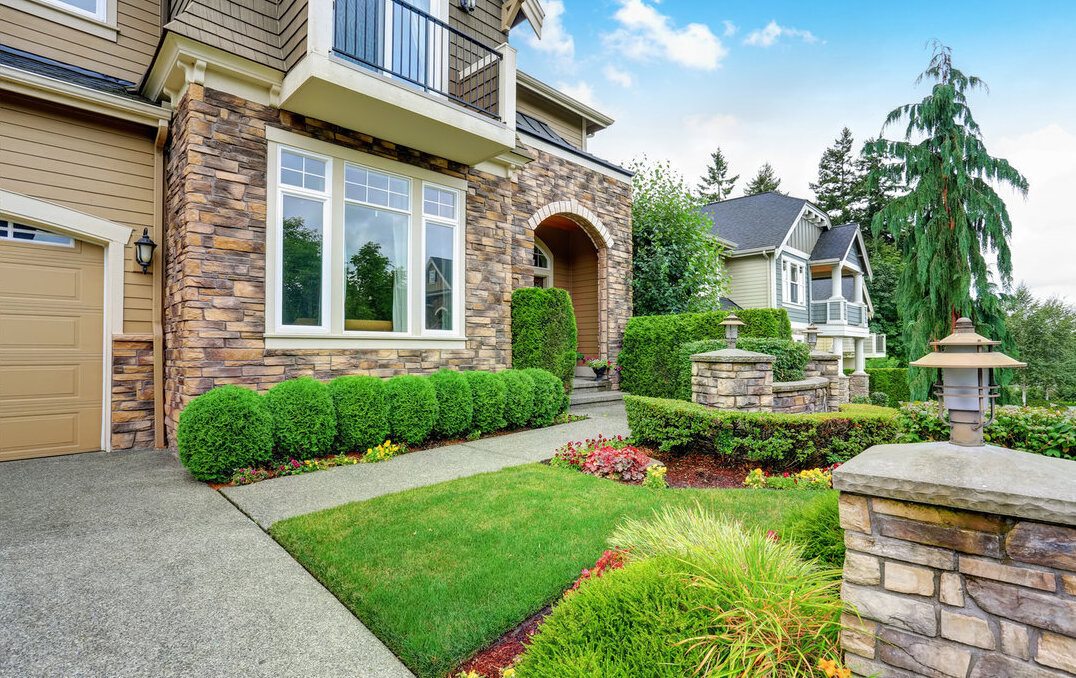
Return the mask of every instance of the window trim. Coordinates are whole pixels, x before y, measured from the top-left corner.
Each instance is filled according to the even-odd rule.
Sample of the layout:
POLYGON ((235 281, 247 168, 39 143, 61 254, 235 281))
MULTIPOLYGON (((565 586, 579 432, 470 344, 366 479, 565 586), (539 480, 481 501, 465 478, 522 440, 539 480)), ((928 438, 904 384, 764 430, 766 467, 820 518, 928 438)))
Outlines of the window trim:
POLYGON ((117 22, 117 0, 97 0, 97 12, 91 13, 58 0, 0 0, 0 5, 4 5, 23 12, 34 15, 55 23, 114 42, 118 40, 119 32, 117 22))
POLYGON ((806 308, 807 304, 806 295, 806 283, 805 279, 806 271, 806 265, 798 260, 786 257, 782 258, 782 303, 786 305, 798 308, 806 308), (800 301, 796 302, 790 301, 792 284, 790 275, 792 267, 799 268, 799 279, 797 283, 800 291, 800 301))
POLYGON ((532 272, 536 277, 539 276, 546 278, 549 288, 554 287, 554 259, 548 246, 536 236, 534 239, 534 247, 540 250, 545 256, 549 265, 545 268, 532 265, 532 272))
MULTIPOLYGON (((461 284, 460 271, 461 267, 457 265, 463 258, 461 233, 464 195, 458 190, 432 182, 424 180, 420 182, 419 193, 423 199, 419 209, 419 221, 421 225, 421 244, 419 250, 421 264, 420 268, 423 272, 422 281, 421 298, 425 300, 429 280, 425 274, 425 264, 427 257, 427 225, 431 224, 450 227, 453 229, 453 238, 452 313, 455 327, 465 320, 463 314, 465 289, 461 284), (451 220, 437 215, 428 215, 425 211, 425 187, 431 187, 452 192, 456 196, 455 209, 455 218, 451 220)), ((425 316, 425 306, 423 302, 421 314, 421 335, 432 336, 453 337, 461 334, 458 329, 446 330, 430 329, 426 327, 425 316)))

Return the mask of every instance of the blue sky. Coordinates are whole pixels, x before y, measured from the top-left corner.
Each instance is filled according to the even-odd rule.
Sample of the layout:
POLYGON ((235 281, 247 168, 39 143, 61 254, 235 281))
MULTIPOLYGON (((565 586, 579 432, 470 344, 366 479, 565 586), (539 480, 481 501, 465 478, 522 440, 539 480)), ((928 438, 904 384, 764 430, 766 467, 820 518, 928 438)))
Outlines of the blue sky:
POLYGON ((723 148, 735 173, 743 174, 736 193, 765 160, 773 164, 785 190, 796 196, 812 197, 807 184, 815 178, 819 156, 846 125, 859 141, 878 134, 887 111, 925 96, 928 87, 913 82, 930 58, 926 43, 936 37, 953 48, 956 66, 987 81, 991 92, 973 95, 972 106, 991 153, 1007 158, 1030 179, 1031 190, 1027 200, 1003 191, 1013 217, 1014 279, 1026 281, 1038 295, 1063 295, 1076 304, 1076 267, 1070 262, 1076 246, 1076 215, 1070 195, 1076 188, 1076 45, 1071 36, 1076 23, 1076 2, 726 2, 703 0, 543 0, 547 12, 542 41, 535 40, 529 26, 521 25, 512 35, 521 68, 614 117, 617 123, 590 140, 590 151, 624 164, 639 156, 668 161, 692 182, 701 174, 715 145, 723 148))

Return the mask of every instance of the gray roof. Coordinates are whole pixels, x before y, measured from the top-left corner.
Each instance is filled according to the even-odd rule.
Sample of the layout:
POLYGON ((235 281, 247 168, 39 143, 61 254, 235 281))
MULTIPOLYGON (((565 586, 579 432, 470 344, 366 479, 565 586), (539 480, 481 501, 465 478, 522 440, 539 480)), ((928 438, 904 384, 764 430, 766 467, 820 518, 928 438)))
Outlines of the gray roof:
POLYGON ((811 253, 811 261, 817 261, 835 259, 839 260, 844 258, 856 236, 860 226, 855 223, 849 223, 826 230, 821 233, 811 253))
POLYGON ((616 164, 580 149, 570 143, 558 134, 546 123, 522 112, 517 111, 517 130, 547 143, 551 144, 582 158, 587 159, 600 165, 631 176, 632 172, 616 164))
POLYGON ((719 298, 721 310, 730 310, 728 311, 742 310, 741 306, 729 298, 723 296, 719 298))
POLYGON ((143 101, 145 100, 134 92, 135 83, 102 74, 91 70, 67 64, 51 59, 0 44, 0 65, 7 66, 106 93, 143 101))
POLYGON ((712 234, 736 244, 734 252, 759 248, 779 246, 808 200, 787 196, 774 191, 707 204, 701 209, 713 222, 712 234))

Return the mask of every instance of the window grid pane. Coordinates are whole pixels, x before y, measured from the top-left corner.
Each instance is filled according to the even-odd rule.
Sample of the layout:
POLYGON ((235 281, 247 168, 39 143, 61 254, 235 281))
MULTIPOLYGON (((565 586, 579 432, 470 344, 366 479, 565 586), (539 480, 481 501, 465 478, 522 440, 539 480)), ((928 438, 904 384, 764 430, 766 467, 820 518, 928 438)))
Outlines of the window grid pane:
POLYGON ((74 246, 74 239, 68 236, 58 234, 42 229, 0 219, 0 239, 64 246, 74 246))
POLYGON ((425 326, 427 330, 448 331, 453 330, 454 314, 454 227, 427 221, 425 228, 426 251, 424 261, 427 282, 425 291, 424 308, 425 326))
POLYGON ((315 191, 324 192, 326 188, 326 178, 327 164, 325 160, 310 157, 286 150, 281 152, 281 159, 280 180, 282 184, 304 188, 315 191))
POLYGON ((452 220, 456 220, 456 192, 433 186, 426 186, 424 189, 423 206, 424 214, 431 216, 452 220))
POLYGON ((405 211, 410 210, 410 182, 405 179, 355 165, 348 164, 345 168, 345 197, 349 200, 405 211))

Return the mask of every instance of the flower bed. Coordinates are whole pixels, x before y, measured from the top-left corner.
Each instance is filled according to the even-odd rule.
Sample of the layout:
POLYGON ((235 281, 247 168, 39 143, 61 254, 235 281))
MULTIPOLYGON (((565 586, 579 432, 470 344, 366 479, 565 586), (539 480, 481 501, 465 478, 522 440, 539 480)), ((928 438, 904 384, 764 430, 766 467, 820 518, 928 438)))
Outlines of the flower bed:
POLYGON ((580 442, 570 442, 558 449, 549 462, 552 467, 573 469, 587 474, 633 484, 641 484, 651 487, 664 487, 664 472, 648 470, 653 466, 658 466, 644 451, 627 443, 621 435, 616 438, 608 438, 600 436, 580 442))
POLYGON ((835 464, 825 468, 819 468, 805 469, 795 473, 787 472, 769 475, 760 468, 753 469, 744 479, 743 486, 752 489, 792 489, 827 490, 832 488, 832 472, 840 465, 835 464))

